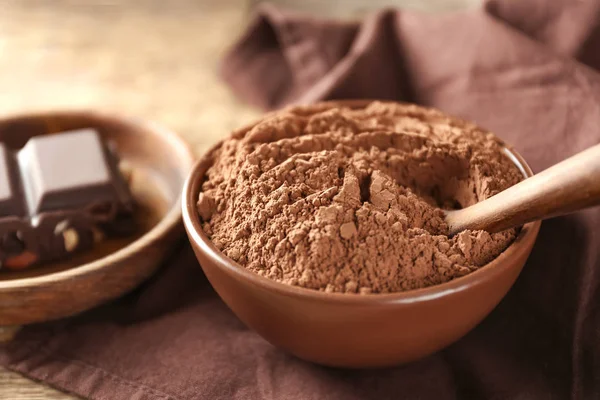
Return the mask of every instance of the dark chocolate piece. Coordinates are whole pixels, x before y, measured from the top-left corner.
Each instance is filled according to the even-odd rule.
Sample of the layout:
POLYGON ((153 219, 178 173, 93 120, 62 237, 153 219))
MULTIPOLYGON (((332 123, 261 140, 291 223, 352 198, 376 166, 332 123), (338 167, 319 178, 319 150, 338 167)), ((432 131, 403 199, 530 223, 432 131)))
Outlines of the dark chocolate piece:
POLYGON ((111 186, 111 176, 99 138, 95 131, 88 129, 70 132, 59 135, 41 136, 32 138, 18 154, 18 159, 21 170, 28 206, 29 215, 34 216, 42 212, 83 207, 95 202, 102 203, 110 203, 114 198, 114 192, 111 186))
POLYGON ((119 161, 115 152, 102 143, 97 132, 91 128, 50 135, 34 137, 18 152, 12 152, 0 143, 0 264, 12 268, 22 268, 28 266, 22 264, 62 258, 71 253, 92 247, 96 237, 113 234, 117 232, 130 233, 134 231, 133 200, 127 184, 118 167, 119 161))

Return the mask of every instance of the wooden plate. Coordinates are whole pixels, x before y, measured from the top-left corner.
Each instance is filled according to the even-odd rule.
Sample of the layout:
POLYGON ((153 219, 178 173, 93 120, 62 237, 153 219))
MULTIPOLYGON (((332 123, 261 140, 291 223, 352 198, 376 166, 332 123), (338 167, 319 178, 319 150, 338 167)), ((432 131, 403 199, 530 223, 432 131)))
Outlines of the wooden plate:
POLYGON ((50 134, 66 130, 88 127, 97 128, 102 137, 115 143, 122 160, 128 161, 132 168, 131 189, 138 204, 137 219, 141 229, 137 236, 119 240, 108 240, 98 245, 91 251, 77 255, 68 261, 38 266, 25 271, 0 271, 0 327, 21 325, 62 318, 79 313, 119 296, 132 289, 154 273, 173 245, 183 234, 179 198, 184 181, 193 163, 193 155, 189 148, 176 134, 153 124, 139 120, 90 111, 58 112, 22 116, 0 119, 0 141, 15 149, 22 147, 31 136, 50 134))

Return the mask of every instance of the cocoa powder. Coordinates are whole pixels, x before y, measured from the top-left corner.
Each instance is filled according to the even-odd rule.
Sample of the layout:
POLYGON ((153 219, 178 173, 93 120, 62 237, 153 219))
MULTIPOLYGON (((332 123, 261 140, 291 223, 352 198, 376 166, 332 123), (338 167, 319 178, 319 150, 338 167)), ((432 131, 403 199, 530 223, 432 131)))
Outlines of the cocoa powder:
POLYGON ((492 134, 474 125, 433 110, 411 105, 374 102, 365 107, 354 109, 330 103, 290 108, 268 115, 252 126, 236 132, 212 153, 213 164, 207 172, 198 201, 198 209, 206 233, 224 254, 255 273, 284 283, 323 291, 367 294, 395 292, 435 285, 472 272, 497 257, 514 239, 516 230, 493 234, 482 231, 466 231, 449 239, 441 208, 465 207, 487 198, 519 181, 522 177, 518 169, 502 152, 503 143, 492 134))

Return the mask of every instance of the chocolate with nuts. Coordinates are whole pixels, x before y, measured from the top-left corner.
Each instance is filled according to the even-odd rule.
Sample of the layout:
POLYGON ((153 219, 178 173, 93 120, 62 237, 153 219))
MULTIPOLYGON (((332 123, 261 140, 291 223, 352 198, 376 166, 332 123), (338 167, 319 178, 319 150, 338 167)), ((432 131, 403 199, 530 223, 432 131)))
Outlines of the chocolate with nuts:
POLYGON ((83 129, 51 135, 34 137, 20 150, 12 151, 0 142, 0 266, 12 269, 21 269, 37 263, 65 258, 73 253, 88 249, 107 232, 129 233, 134 230, 133 214, 133 200, 126 181, 119 170, 119 163, 115 153, 102 143, 97 132, 92 129, 83 129))

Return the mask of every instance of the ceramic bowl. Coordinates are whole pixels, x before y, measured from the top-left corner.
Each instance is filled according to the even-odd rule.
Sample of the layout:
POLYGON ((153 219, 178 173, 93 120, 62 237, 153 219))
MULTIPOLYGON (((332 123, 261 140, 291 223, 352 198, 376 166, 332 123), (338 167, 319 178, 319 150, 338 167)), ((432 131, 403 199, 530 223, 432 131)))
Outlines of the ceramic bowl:
MULTIPOLYGON (((506 294, 520 273, 532 249, 540 227, 540 221, 524 225, 515 241, 496 259, 472 273, 446 283, 422 289, 392 294, 359 295, 322 292, 283 284, 250 272, 220 252, 203 232, 196 205, 205 173, 211 163, 210 151, 196 164, 186 182, 182 198, 184 224, 195 254, 211 284, 223 300, 243 322, 272 344, 303 359, 327 366, 359 368, 391 366, 409 362, 436 352, 461 338, 487 316, 506 294)), ((532 176, 531 169, 516 152, 506 149, 507 154, 526 176, 532 176)))
POLYGON ((114 115, 88 111, 53 112, 4 118, 0 120, 0 140, 10 148, 17 149, 23 146, 30 137, 85 127, 96 127, 101 136, 115 144, 119 154, 132 168, 131 189, 138 205, 136 218, 140 226, 139 235, 125 239, 104 241, 90 251, 76 255, 68 261, 44 265, 21 271, 0 270, 0 327, 27 324, 61 318, 81 312, 117 297, 132 289, 153 274, 176 241, 183 235, 180 202, 181 189, 194 160, 192 153, 186 144, 174 133, 148 122, 114 115))

